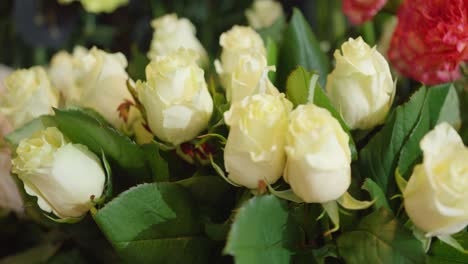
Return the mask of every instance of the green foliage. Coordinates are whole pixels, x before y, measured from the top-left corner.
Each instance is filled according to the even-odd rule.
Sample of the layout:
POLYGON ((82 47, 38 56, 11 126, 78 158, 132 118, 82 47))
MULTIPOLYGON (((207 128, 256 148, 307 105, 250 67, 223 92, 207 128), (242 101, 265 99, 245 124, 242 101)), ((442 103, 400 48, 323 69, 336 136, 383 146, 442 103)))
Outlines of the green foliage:
POLYGON ((374 203, 374 208, 377 210, 382 207, 383 207, 390 210, 387 200, 384 193, 380 187, 373 181, 369 178, 365 178, 367 179, 365 180, 362 188, 369 192, 369 193, 371 197, 375 202, 374 203))
POLYGON ((201 235, 202 227, 198 218, 197 210, 190 194, 181 186, 171 183, 155 183, 136 186, 123 193, 97 212, 94 218, 105 235, 123 259, 129 263, 147 263, 151 262, 166 263, 207 263, 210 254, 211 242, 201 235))
POLYGON ((456 127, 460 126, 460 122, 459 99, 453 85, 449 84, 440 85, 428 88, 428 92, 419 118, 414 128, 405 144, 401 150, 400 156, 397 167, 404 178, 408 178, 412 167, 419 159, 422 153, 420 149, 419 144, 424 135, 438 124, 442 122, 447 122, 456 127))
POLYGON ((444 122, 448 122, 455 126, 460 123, 459 100, 452 84, 445 84, 428 88, 422 87, 414 94, 406 104, 397 107, 393 114, 391 114, 383 128, 378 132, 360 152, 360 167, 361 171, 368 173, 368 176, 379 185, 382 190, 389 196, 394 194, 396 185, 394 178, 395 171, 398 167, 399 172, 404 178, 408 178, 413 165, 420 159, 421 153, 419 146, 419 142, 426 133, 439 123, 444 122))
POLYGON ((297 240, 298 234, 294 223, 290 221, 285 201, 271 195, 253 197, 239 209, 231 228, 225 250, 225 252, 235 257, 236 263, 289 263, 293 254, 291 248, 297 240))
POLYGON ((150 168, 153 180, 153 181, 157 182, 162 181, 168 181, 170 176, 169 167, 167 161, 161 156, 160 151, 159 145, 153 143, 151 144, 147 144, 142 146, 145 158, 150 168))
MULTIPOLYGON (((455 249, 443 242, 437 239, 432 239, 434 240, 431 247, 430 251, 428 253, 429 256, 428 261, 429 264, 460 264, 468 262, 468 255, 459 251, 455 249)), ((464 248, 468 248, 468 232, 465 231, 463 232, 453 236, 464 248)))
POLYGON ((283 38, 284 40, 280 51, 279 70, 278 76, 279 86, 281 88, 290 72, 299 65, 310 71, 315 71, 319 73, 320 77, 319 81, 322 86, 324 86, 326 81, 326 77, 329 71, 330 66, 327 58, 320 48, 319 42, 314 35, 309 25, 302 14, 298 9, 294 9, 293 14, 288 26, 285 31, 283 38))
POLYGON ((385 209, 382 208, 363 218, 357 227, 353 230, 342 234, 337 240, 338 251, 341 257, 345 260, 347 264, 376 263, 387 263, 389 264, 398 263, 402 264, 407 263, 413 263, 415 264, 424 263, 425 259, 425 255, 421 243, 414 237, 410 231, 405 229, 391 213, 385 209))

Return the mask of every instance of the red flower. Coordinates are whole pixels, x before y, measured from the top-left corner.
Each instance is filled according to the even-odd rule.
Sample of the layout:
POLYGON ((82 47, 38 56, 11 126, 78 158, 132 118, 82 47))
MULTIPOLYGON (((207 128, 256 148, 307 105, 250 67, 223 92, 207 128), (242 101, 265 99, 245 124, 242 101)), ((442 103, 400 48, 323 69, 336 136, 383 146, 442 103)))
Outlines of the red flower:
POLYGON ((402 74, 426 84, 432 85, 451 81, 460 77, 459 66, 461 62, 468 60, 468 0, 406 0, 399 9, 398 14, 398 23, 393 35, 388 56, 394 67, 402 74))
POLYGON ((385 4, 388 0, 343 0, 343 11, 344 13, 352 23, 356 25, 361 24, 373 18, 373 17, 385 4))

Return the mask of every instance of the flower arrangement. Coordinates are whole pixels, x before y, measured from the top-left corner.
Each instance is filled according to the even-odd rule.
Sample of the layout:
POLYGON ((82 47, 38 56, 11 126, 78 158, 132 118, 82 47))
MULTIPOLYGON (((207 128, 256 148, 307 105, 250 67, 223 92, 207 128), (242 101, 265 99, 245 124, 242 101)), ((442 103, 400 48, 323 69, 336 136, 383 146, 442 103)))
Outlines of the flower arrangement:
MULTIPOLYGON (((123 52, 112 53, 96 47, 87 48, 77 45, 72 52, 61 51, 54 54, 47 65, 15 70, 3 80, 5 90, 0 98, 1 141, 7 163, 3 177, 17 184, 0 184, 0 206, 14 211, 40 225, 46 234, 40 243, 22 253, 9 254, 4 263, 63 263, 67 258, 86 263, 231 263, 315 263, 465 263, 468 259, 468 121, 468 93, 465 64, 468 59, 468 1, 404 0, 397 10, 397 20, 381 40, 388 50, 383 53, 366 32, 377 14, 389 6, 384 0, 370 1, 342 0, 343 12, 364 34, 342 39, 331 57, 327 52, 327 43, 319 41, 299 9, 294 8, 289 19, 278 1, 257 0, 244 12, 249 25, 233 25, 218 37, 220 50, 213 59, 197 37, 197 30, 189 19, 173 14, 165 14, 151 21, 153 36, 147 55, 148 59, 137 78, 129 72, 129 63, 123 52), (25 205, 4 201, 21 196, 25 205), (90 251, 101 257, 90 257, 90 251)), ((83 8, 91 12, 112 12, 129 1, 82 1, 83 8)))

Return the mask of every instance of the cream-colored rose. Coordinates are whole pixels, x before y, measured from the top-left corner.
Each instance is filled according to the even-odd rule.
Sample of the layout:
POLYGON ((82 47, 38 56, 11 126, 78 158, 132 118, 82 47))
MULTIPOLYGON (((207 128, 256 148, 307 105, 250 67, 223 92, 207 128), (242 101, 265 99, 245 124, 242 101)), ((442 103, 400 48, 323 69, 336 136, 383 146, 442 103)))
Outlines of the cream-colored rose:
MULTIPOLYGON (((260 55, 252 55, 257 57, 262 56, 266 57, 266 50, 263 41, 258 33, 250 27, 240 26, 236 25, 228 31, 223 33, 220 37, 220 43, 222 50, 220 61, 215 61, 216 70, 220 77, 223 86, 226 90, 230 89, 232 81, 232 73, 241 65, 240 61, 242 56, 246 54, 252 54, 257 53, 260 55)), ((261 61, 256 63, 262 63, 261 61)))
POLYGON ((208 90, 204 77, 204 72, 196 63, 198 55, 193 51, 181 48, 177 51, 167 56, 159 56, 146 67, 146 82, 138 81, 136 85, 138 96, 146 111, 149 126, 154 134, 163 141, 178 145, 195 137, 206 128, 211 117, 213 106, 213 102, 208 90))
POLYGON ((268 27, 272 25, 279 17, 283 15, 283 10, 280 2, 272 0, 255 0, 251 7, 245 11, 245 15, 246 15, 249 25, 257 29, 268 27))
POLYGON ((336 66, 332 73, 328 75, 326 90, 333 104, 342 115, 347 124, 354 129, 369 129, 383 123, 390 109, 393 99, 395 88, 387 61, 375 48, 370 48, 360 37, 356 39, 350 39, 341 46, 342 53, 337 49, 334 54, 336 61, 336 66))
POLYGON ((323 203, 335 200, 344 194, 350 185, 351 181, 351 171, 350 167, 351 159, 351 154, 348 143, 350 139, 337 120, 332 116, 328 110, 309 103, 309 105, 300 105, 291 113, 289 125, 288 129, 286 150, 287 156, 287 161, 284 176, 285 181, 289 183, 294 193, 308 203, 323 203))
POLYGON ((265 57, 259 53, 255 52, 251 53, 246 53, 239 56, 239 61, 237 66, 231 74, 231 81, 230 85, 226 86, 226 93, 227 99, 231 104, 240 101, 248 96, 260 93, 279 94, 279 92, 269 80, 267 74, 269 69, 267 66, 267 62, 265 57))
POLYGON ((80 1, 86 11, 94 13, 102 13, 100 12, 110 13, 112 12, 119 7, 125 5, 127 5, 129 0, 58 0, 59 3, 64 4, 69 4, 75 1, 80 1))
POLYGON ((109 122, 118 129, 122 129, 124 125, 124 121, 119 117, 118 106, 127 100, 133 102, 131 95, 127 88, 126 81, 129 78, 125 70, 127 63, 125 56, 121 53, 107 53, 94 47, 89 51, 81 47, 76 47, 72 56, 63 52, 57 54, 52 60, 49 73, 53 82, 62 93, 64 97, 66 105, 74 105, 93 109, 99 113, 109 122))
POLYGON ((28 194, 38 197, 37 201, 40 208, 47 212, 52 212, 60 218, 73 217, 79 217, 86 213, 91 207, 91 200, 99 198, 102 194, 106 177, 100 161, 98 157, 83 145, 70 143, 57 128, 51 127, 38 132, 29 138, 22 140, 16 150, 17 156, 12 162, 13 167, 12 171, 23 181, 25 190, 28 194))
POLYGON ((423 152, 423 160, 422 164, 416 165, 405 189, 403 193, 405 209, 412 222, 421 230, 427 233, 428 236, 448 235, 456 233, 464 229, 468 224, 468 149, 463 143, 460 137, 455 130, 447 123, 441 123, 428 133, 424 137, 420 142, 420 146, 423 152))
POLYGON ((284 94, 273 95, 267 94, 257 94, 245 98, 240 102, 233 104, 228 112, 225 113, 224 118, 226 123, 230 128, 228 137, 224 152, 224 157, 225 167, 229 177, 233 182, 251 189, 256 189, 260 181, 265 181, 271 184, 275 182, 281 177, 286 159, 284 148, 288 121, 288 115, 292 108, 292 104, 285 98, 284 94))
POLYGON ((35 118, 47 114, 52 114, 53 111, 52 107, 58 107, 59 99, 57 93, 52 86, 50 81, 44 69, 38 66, 28 69, 24 69, 18 70, 9 75, 4 81, 4 84, 6 88, 6 93, 1 96, 0 101, 0 113, 7 117, 13 127, 18 128, 35 118))
POLYGON ((208 61, 208 56, 206 51, 196 36, 196 27, 186 18, 178 18, 176 14, 168 14, 153 20, 151 24, 154 30, 153 37, 148 55, 151 60, 155 60, 157 56, 163 56, 168 55, 176 51, 180 48, 193 49, 199 56, 199 65, 205 65, 208 61))
POLYGON ((77 86, 75 79, 76 77, 75 68, 78 63, 76 61, 88 54, 88 50, 85 48, 80 46, 76 46, 71 54, 65 51, 61 51, 55 54, 52 58, 49 66, 48 73, 51 81, 53 85, 60 93, 65 101, 65 103, 70 102, 76 102, 80 99, 81 95, 80 87, 77 86))

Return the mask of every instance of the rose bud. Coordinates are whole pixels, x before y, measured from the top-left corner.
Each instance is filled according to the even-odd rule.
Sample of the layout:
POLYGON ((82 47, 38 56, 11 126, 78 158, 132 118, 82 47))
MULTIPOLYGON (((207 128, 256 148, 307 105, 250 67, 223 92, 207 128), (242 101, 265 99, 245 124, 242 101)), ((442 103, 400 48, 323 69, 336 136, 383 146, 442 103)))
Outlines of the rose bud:
POLYGON ((145 108, 148 120, 148 124, 154 135, 163 141, 177 145, 194 138, 202 131, 206 128, 211 117, 213 106, 213 101, 208 91, 204 76, 204 72, 197 64, 197 54, 192 50, 181 49, 167 56, 159 56, 146 67, 146 82, 138 81, 136 87, 139 99, 145 108))
POLYGON ((245 14, 247 18, 249 25, 256 29, 264 28, 269 27, 274 24, 277 19, 283 15, 283 10, 280 2, 272 0, 255 0, 250 8, 245 11, 245 14))
POLYGON ((230 128, 228 137, 224 152, 224 159, 226 171, 228 172, 228 178, 234 182, 250 189, 256 189, 261 182, 267 182, 271 185, 281 177, 284 167, 286 157, 284 149, 288 118, 288 115, 292 108, 292 104, 285 98, 284 94, 273 95, 265 94, 257 94, 245 98, 240 102, 234 103, 224 117, 226 123, 230 128))
POLYGON ((328 76, 326 89, 329 97, 337 110, 342 114, 345 121, 352 129, 370 129, 384 122, 393 101, 393 96, 395 89, 388 63, 385 59, 375 48, 370 48, 360 37, 356 39, 350 39, 342 45, 341 50, 336 50, 334 56, 336 60, 336 64, 335 68, 328 76))
POLYGON ((23 181, 25 190, 29 194, 37 197, 37 203, 42 210, 49 213, 53 212, 56 215, 61 218, 73 217, 76 218, 85 214, 92 206, 92 200, 100 197, 103 191, 105 180, 105 173, 98 157, 83 145, 70 143, 56 127, 50 127, 36 133, 32 136, 21 141, 16 151, 17 157, 12 160, 12 171, 23 181))
POLYGON ((241 56, 247 54, 257 53, 263 56, 266 56, 266 50, 262 39, 258 33, 250 27, 240 26, 234 26, 228 31, 220 35, 220 43, 222 50, 220 61, 215 61, 216 70, 221 80, 222 85, 227 90, 229 90, 233 82, 232 78, 232 74, 240 64, 241 56))
POLYGON ((107 53, 94 47, 89 51, 81 47, 76 47, 72 55, 62 52, 59 53, 53 57, 49 72, 52 80, 64 97, 66 105, 74 105, 87 108, 91 108, 99 113, 110 123, 115 127, 123 130, 124 122, 119 116, 118 108, 124 101, 133 101, 130 93, 127 89, 126 83, 129 78, 125 70, 127 63, 125 56, 121 53, 107 53))
POLYGON ((67 4, 71 3, 75 1, 80 1, 86 11, 93 13, 100 13, 104 12, 107 13, 111 13, 116 9, 121 6, 126 5, 128 4, 129 0, 106 0, 102 1, 90 0, 58 0, 59 3, 63 4, 67 4))
POLYGON ((463 144, 462 140, 455 130, 447 123, 441 123, 428 133, 424 137, 420 142, 420 146, 423 152, 423 162, 415 167, 411 176, 403 193, 405 209, 412 222, 421 230, 427 233, 428 236, 451 235, 464 229, 468 224, 468 148, 463 144))
POLYGON ((266 58, 259 53, 247 53, 239 56, 238 64, 231 75, 231 84, 226 87, 226 95, 227 99, 231 104, 240 101, 248 96, 260 93, 279 94, 279 92, 270 81, 267 76, 268 70, 266 58))
POLYGON ((153 20, 151 24, 154 29, 153 37, 148 55, 151 60, 156 59, 157 56, 168 55, 176 51, 180 48, 192 49, 199 55, 200 65, 204 65, 208 63, 208 56, 206 51, 196 36, 196 27, 186 18, 178 18, 176 14, 168 14, 153 20))
POLYGON ((350 185, 351 181, 351 171, 350 167, 351 159, 351 154, 348 143, 350 139, 337 120, 332 116, 328 110, 311 104, 307 105, 300 105, 291 113, 286 140, 287 140, 286 146, 287 160, 284 176, 285 181, 289 183, 294 193, 308 203, 323 203, 337 199, 345 193, 350 185))
POLYGON ((6 89, 5 93, 0 98, 0 113, 3 114, 14 128, 18 128, 35 118, 44 115, 53 113, 52 107, 58 107, 59 99, 57 92, 53 88, 49 79, 44 69, 39 66, 28 69, 23 69, 15 71, 4 80, 4 84, 6 89))
POLYGON ((380 10, 386 4, 387 0, 344 0, 342 6, 343 4, 343 12, 348 18, 352 24, 358 25, 372 19, 380 10))

